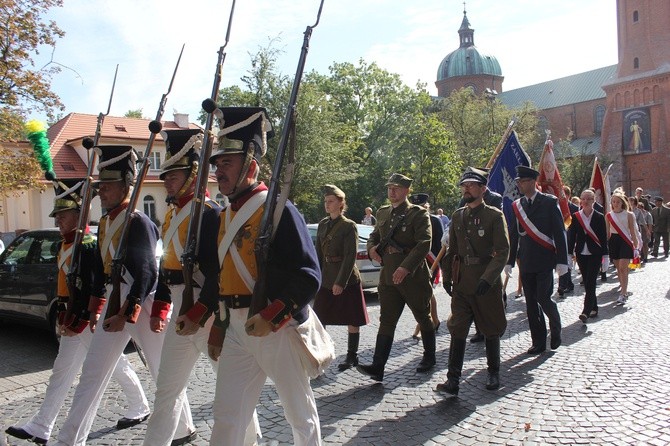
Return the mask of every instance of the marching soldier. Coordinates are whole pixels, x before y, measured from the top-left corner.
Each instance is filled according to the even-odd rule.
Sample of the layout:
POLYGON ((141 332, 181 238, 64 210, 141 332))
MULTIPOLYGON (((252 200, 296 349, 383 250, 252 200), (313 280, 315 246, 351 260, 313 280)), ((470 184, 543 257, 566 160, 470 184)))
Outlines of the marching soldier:
MULTIPOLYGON (((85 180, 81 179, 62 179, 54 182, 55 194, 54 208, 50 214, 54 219, 63 239, 58 254, 57 263, 59 267, 57 285, 58 313, 58 330, 61 336, 58 352, 43 402, 37 414, 20 427, 12 426, 6 429, 6 433, 17 438, 30 440, 38 444, 46 444, 49 438, 59 412, 76 376, 80 371, 85 358, 91 344, 93 333, 88 329, 90 314, 88 310, 89 295, 102 295, 104 290, 93 288, 94 261, 97 248, 96 239, 86 224, 80 252, 80 269, 77 280, 78 290, 73 299, 73 307, 69 309, 71 316, 65 321, 69 292, 66 281, 72 259, 73 243, 79 219, 81 203, 81 190, 85 180)), ((137 376, 126 356, 122 354, 113 370, 112 375, 121 386, 128 400, 128 408, 124 417, 118 421, 117 428, 121 429, 129 427, 144 420, 150 411, 147 399, 137 376)))
MULTIPOLYGON (((199 129, 170 129, 160 132, 166 144, 166 158, 161 167, 160 177, 167 191, 167 201, 170 205, 162 227, 162 237, 164 249, 159 270, 158 283, 151 315, 151 329, 156 332, 166 331, 157 381, 153 413, 148 422, 144 442, 148 446, 167 445, 181 443, 191 439, 179 438, 172 440, 176 431, 189 377, 194 366, 201 353, 208 355, 207 339, 214 317, 208 313, 201 320, 192 321, 185 316, 177 316, 182 306, 182 294, 184 290, 184 279, 182 271, 181 260, 187 236, 198 168, 198 160, 204 133, 199 129), (171 311, 175 311, 174 317, 168 318, 171 311), (205 324, 200 330, 200 322, 205 324)), ((204 205, 203 225, 217 225, 220 208, 214 201, 207 198, 204 205)), ((195 273, 194 301, 198 300, 204 278, 203 273, 195 273)), ((248 444, 256 443, 256 432, 252 423, 248 444)), ((217 364, 211 360, 212 369, 216 372, 217 364)))
MULTIPOLYGON (((266 141, 273 133, 266 110, 259 107, 228 107, 220 109, 225 125, 219 133, 218 148, 209 159, 213 165, 220 192, 229 198, 230 205, 221 212, 218 226, 211 232, 203 232, 203 240, 217 240, 210 244, 214 254, 199 253, 200 263, 207 259, 215 262, 220 270, 219 275, 207 275, 200 299, 188 313, 192 316, 221 307, 222 315, 228 312, 227 325, 223 347, 210 344, 210 354, 220 356, 216 391, 213 409, 214 422, 210 445, 239 445, 243 443, 247 426, 251 420, 263 386, 268 376, 274 383, 293 433, 293 445, 321 445, 320 423, 308 373, 301 361, 301 353, 293 343, 296 326, 307 321, 309 316, 309 303, 318 291, 321 277, 316 251, 303 218, 291 202, 287 201, 276 227, 276 235, 271 244, 266 267, 267 307, 249 318, 249 308, 257 277, 255 246, 267 196, 267 186, 258 180, 261 159, 266 151, 266 141), (216 290, 218 301, 205 292, 211 285, 216 290)), ((219 331, 215 323, 212 332, 219 331)))
MULTIPOLYGON (((156 379, 164 334, 151 331, 149 322, 157 276, 155 253, 158 236, 158 230, 145 214, 130 210, 132 215, 129 221, 127 252, 124 260, 120 294, 122 299, 120 312, 104 321, 103 326, 95 330, 89 351, 84 362, 82 374, 73 398, 73 403, 55 444, 65 446, 77 446, 85 444, 105 388, 109 380, 111 372, 131 337, 143 351, 150 373, 156 379)), ((95 278, 94 290, 104 289, 104 283, 111 281, 113 252, 117 249, 135 175, 135 152, 131 146, 102 146, 93 148, 100 154, 98 194, 104 213, 99 226, 99 242, 95 262, 102 270, 95 278)), ((187 402, 183 402, 178 438, 189 436, 194 428, 187 402)), ((91 326, 95 326, 101 313, 106 310, 107 299, 100 296, 92 296, 89 305, 91 312, 91 326)), ((109 283, 106 288, 106 297, 110 295, 113 287, 109 283)))
POLYGON ((424 349, 423 357, 416 370, 421 373, 429 371, 435 364, 435 329, 430 313, 430 302, 433 291, 429 271, 426 260, 431 244, 431 226, 427 210, 421 206, 410 204, 407 198, 412 180, 404 175, 393 173, 386 184, 388 197, 391 204, 380 208, 377 213, 377 223, 367 242, 368 252, 371 259, 382 264, 378 289, 381 309, 380 314, 380 323, 372 365, 358 365, 357 370, 377 381, 383 380, 385 366, 391 351, 396 326, 406 304, 409 307, 420 327, 424 349))
POLYGON ((446 323, 451 335, 447 383, 437 385, 437 390, 456 395, 459 390, 459 382, 463 365, 467 335, 473 320, 485 338, 488 372, 486 388, 492 390, 499 389, 500 347, 500 338, 507 326, 503 301, 500 297, 502 292, 501 274, 509 256, 509 242, 505 218, 501 210, 484 202, 487 180, 485 171, 469 167, 459 182, 466 205, 455 212, 451 220, 448 249, 442 263, 444 276, 443 285, 451 298, 451 315, 446 323))

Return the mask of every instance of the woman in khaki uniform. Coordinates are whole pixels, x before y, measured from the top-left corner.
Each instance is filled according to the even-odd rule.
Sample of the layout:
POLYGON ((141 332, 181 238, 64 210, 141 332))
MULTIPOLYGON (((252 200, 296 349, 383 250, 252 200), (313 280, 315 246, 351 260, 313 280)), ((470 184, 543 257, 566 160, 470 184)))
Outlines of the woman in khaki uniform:
POLYGON ((357 354, 359 343, 359 327, 369 322, 367 311, 361 284, 360 274, 355 263, 358 244, 358 234, 355 222, 343 216, 346 206, 344 191, 333 185, 324 185, 324 207, 329 216, 319 222, 317 233, 316 248, 322 272, 322 282, 313 307, 323 325, 348 325, 348 345, 346 358, 337 368, 342 371, 358 364, 357 354))

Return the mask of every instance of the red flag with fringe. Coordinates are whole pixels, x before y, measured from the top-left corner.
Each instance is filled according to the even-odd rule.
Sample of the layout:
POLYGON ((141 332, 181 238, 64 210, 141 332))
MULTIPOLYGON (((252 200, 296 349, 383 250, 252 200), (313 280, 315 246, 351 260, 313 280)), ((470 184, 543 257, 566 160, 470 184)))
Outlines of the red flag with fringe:
POLYGON ((611 194, 608 175, 609 169, 604 175, 599 165, 597 157, 595 157, 593 169, 590 183, 590 187, 594 189, 596 197, 596 202, 602 205, 604 210, 604 214, 610 211, 610 203, 609 201, 611 194))
POLYGON ((538 183, 544 193, 552 194, 558 198, 559 205, 566 228, 571 223, 571 215, 568 203, 569 198, 563 190, 563 185, 560 174, 558 169, 553 150, 553 143, 550 138, 550 132, 547 130, 547 137, 542 155, 539 164, 539 170, 540 174, 538 179, 538 183))

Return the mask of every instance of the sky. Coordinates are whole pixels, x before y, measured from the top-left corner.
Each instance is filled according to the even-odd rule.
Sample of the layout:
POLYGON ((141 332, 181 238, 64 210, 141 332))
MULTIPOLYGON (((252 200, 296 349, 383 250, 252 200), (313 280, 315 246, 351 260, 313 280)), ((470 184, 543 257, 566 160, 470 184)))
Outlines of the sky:
MULTIPOLYGON (((107 109, 115 67, 120 66, 110 115, 122 117, 129 110, 142 109, 144 117, 155 118, 162 94, 166 93, 182 44, 185 50, 162 118, 170 120, 173 112, 188 113, 192 122, 197 120, 201 102, 211 94, 218 51, 224 42, 232 0, 163 1, 159 0, 64 0, 64 7, 52 9, 47 18, 55 21, 66 34, 57 44, 54 52, 43 51, 36 60, 38 66, 50 59, 66 67, 52 79, 52 90, 60 96, 66 107, 65 114, 72 112, 96 114, 107 109)), ((477 49, 498 58, 505 79, 503 85, 505 91, 617 63, 616 4, 613 0, 468 0, 465 5, 477 49)), ((458 30, 463 18, 464 2, 451 0, 325 0, 320 22, 313 32, 305 70, 328 74, 332 63, 367 61, 398 75, 411 88, 422 81, 430 94, 437 95, 435 83, 438 66, 444 57, 459 46, 458 30)), ((227 47, 221 87, 243 84, 240 80, 250 69, 250 57, 276 37, 282 40, 275 47, 282 51, 277 60, 279 72, 294 77, 306 26, 314 24, 320 0, 237 0, 230 37, 227 47)))

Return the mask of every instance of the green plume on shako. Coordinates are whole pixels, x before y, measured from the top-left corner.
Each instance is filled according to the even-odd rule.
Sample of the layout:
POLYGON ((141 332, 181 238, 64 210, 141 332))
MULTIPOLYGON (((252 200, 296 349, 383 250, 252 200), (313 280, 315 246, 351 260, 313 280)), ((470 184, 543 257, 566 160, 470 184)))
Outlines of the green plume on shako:
POLYGON ((44 170, 46 179, 52 181, 56 180, 56 175, 53 169, 53 163, 50 151, 50 144, 47 135, 47 129, 45 124, 37 120, 31 120, 24 125, 27 137, 32 144, 35 156, 41 167, 44 170))

